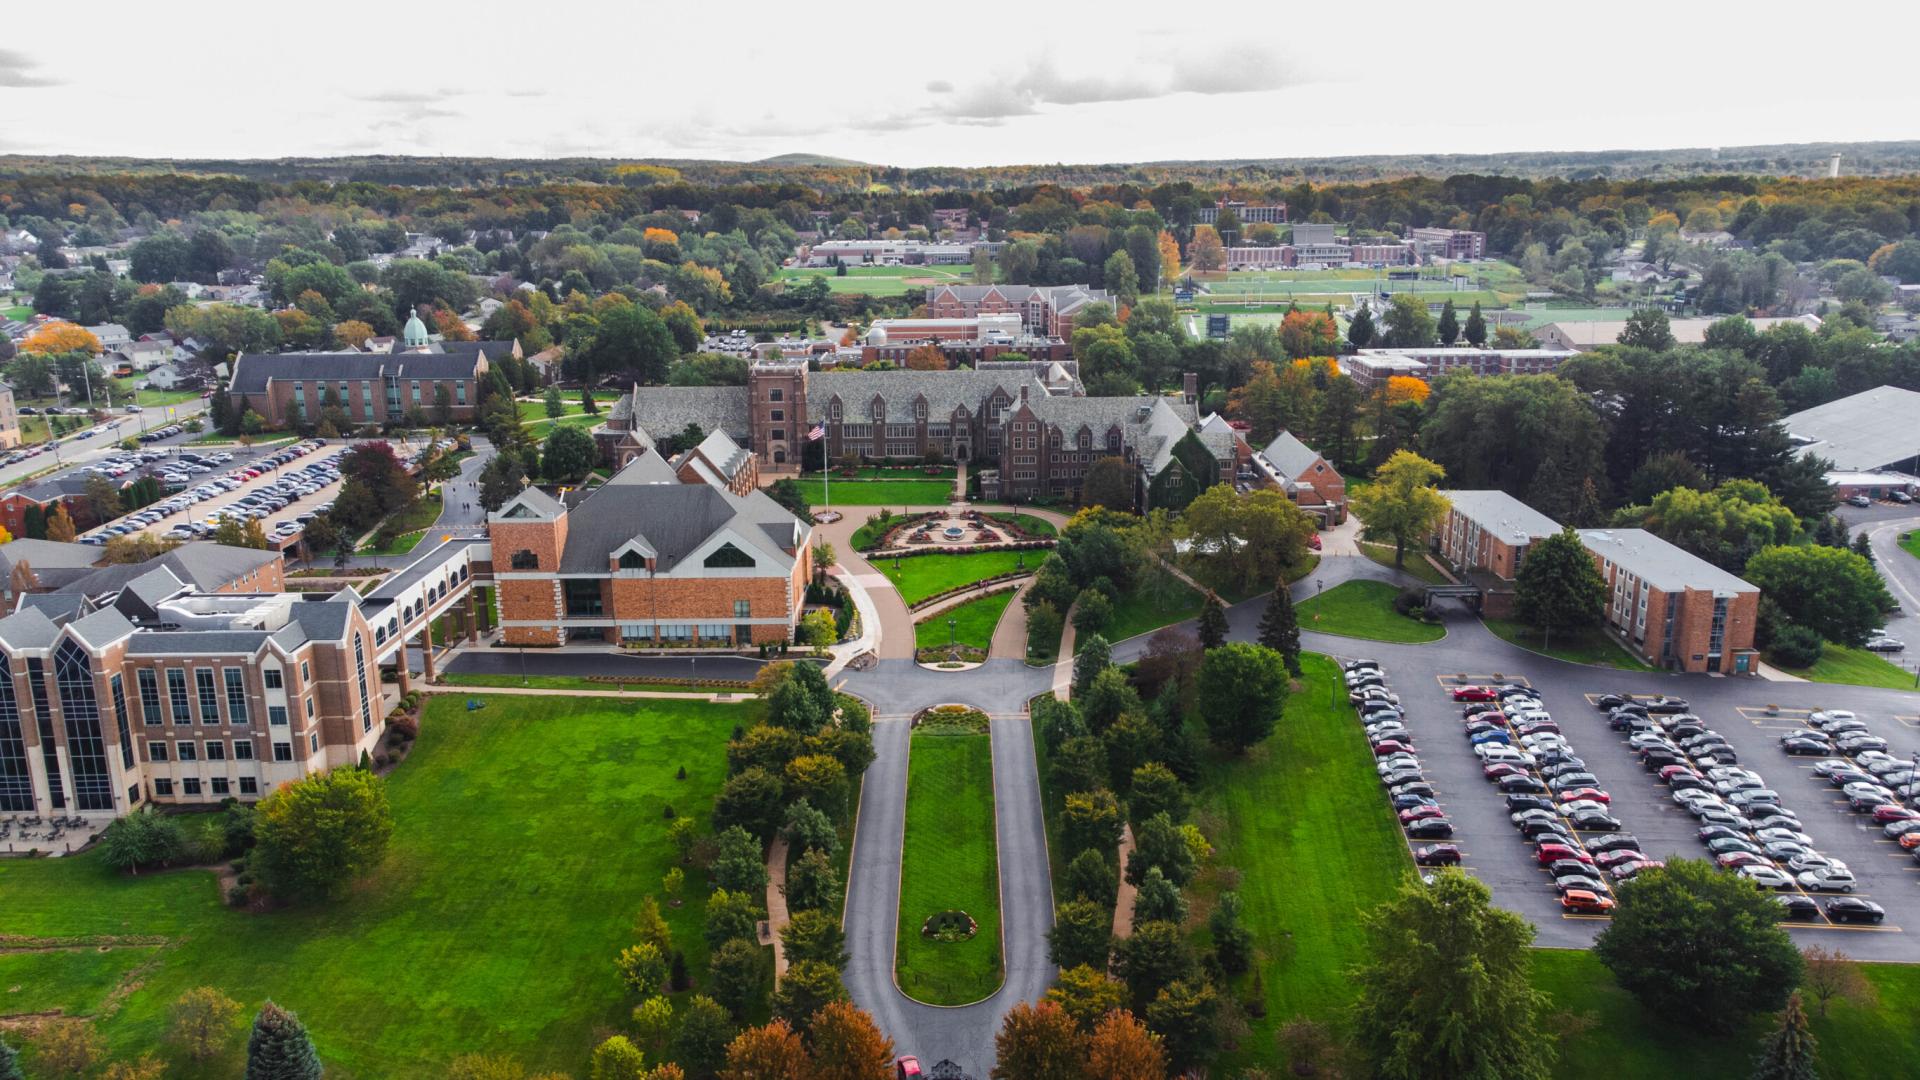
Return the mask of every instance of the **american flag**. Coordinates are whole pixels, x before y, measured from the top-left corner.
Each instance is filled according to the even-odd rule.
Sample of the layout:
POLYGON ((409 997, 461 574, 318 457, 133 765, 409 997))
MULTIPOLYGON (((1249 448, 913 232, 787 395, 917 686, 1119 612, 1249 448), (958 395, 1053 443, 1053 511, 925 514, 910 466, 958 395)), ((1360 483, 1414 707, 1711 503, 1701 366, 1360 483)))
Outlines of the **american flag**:
POLYGON ((818 441, 824 438, 825 434, 824 423, 817 424, 808 432, 807 437, 809 442, 818 441))

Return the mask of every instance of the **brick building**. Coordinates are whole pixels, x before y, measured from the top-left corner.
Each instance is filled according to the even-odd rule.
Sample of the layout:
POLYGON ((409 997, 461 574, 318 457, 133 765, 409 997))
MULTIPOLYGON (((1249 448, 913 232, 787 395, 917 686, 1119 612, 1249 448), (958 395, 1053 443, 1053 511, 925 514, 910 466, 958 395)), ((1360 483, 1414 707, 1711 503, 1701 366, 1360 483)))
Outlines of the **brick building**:
POLYGON ((1520 375, 1553 373, 1561 364, 1579 354, 1572 350, 1560 348, 1510 349, 1434 346, 1430 347, 1363 349, 1341 359, 1343 369, 1363 387, 1369 389, 1393 375, 1405 375, 1428 381, 1448 374, 1463 373, 1478 375, 1520 375))
POLYGON ((1222 210, 1230 210, 1244 226, 1257 223, 1284 224, 1288 221, 1286 203, 1263 205, 1250 205, 1245 202, 1221 199, 1213 206, 1197 208, 1194 219, 1196 224, 1217 224, 1222 210))
POLYGON ((1263 449, 1250 455, 1254 477, 1267 485, 1283 491, 1289 499, 1326 525, 1338 525, 1345 521, 1347 514, 1346 480, 1334 466, 1290 432, 1282 431, 1263 449))
POLYGON ((1001 454, 999 474, 1001 495, 1019 500, 1048 496, 1080 499, 1088 471, 1103 458, 1119 458, 1131 467, 1135 506, 1143 512, 1153 508, 1180 509, 1206 488, 1233 477, 1236 460, 1232 442, 1206 438, 1197 429, 1193 397, 1079 397, 1036 394, 1024 385, 1005 416, 1005 447, 1001 454))
POLYGON ((643 642, 650 646, 703 645, 732 647, 788 641, 801 612, 812 569, 811 528, 757 489, 742 495, 706 479, 687 484, 657 452, 638 455, 604 484, 566 502, 531 487, 488 518, 500 623, 507 644, 554 645, 580 641, 643 642))
POLYGON ((1431 540, 1434 551, 1480 590, 1481 614, 1504 618, 1512 613, 1514 582, 1521 562, 1532 543, 1561 531, 1558 523, 1501 490, 1463 490, 1446 492, 1451 508, 1431 540))
POLYGON ((1614 636, 1647 663, 1666 669, 1694 672, 1746 674, 1755 670, 1758 655, 1753 646, 1760 594, 1759 588, 1642 529, 1580 529, 1580 538, 1598 564, 1610 590, 1605 619, 1614 636))
POLYGON ((1480 232, 1429 227, 1410 229, 1409 239, 1418 249, 1423 257, 1441 257, 1451 259, 1475 259, 1484 257, 1486 249, 1486 235, 1480 232))
POLYGON ((337 403, 353 425, 384 425, 402 420, 413 408, 433 417, 443 401, 453 422, 470 422, 478 410, 481 380, 487 376, 492 359, 505 354, 519 355, 518 342, 444 342, 387 354, 354 352, 243 354, 236 358, 228 392, 236 407, 244 400, 272 428, 315 422, 329 402, 337 403))
POLYGON ((1110 293, 1084 285, 1049 286, 942 284, 929 289, 926 300, 927 316, 934 319, 965 319, 998 314, 1014 314, 1020 317, 1020 328, 1027 336, 1071 341, 1076 314, 1092 303, 1102 303, 1117 309, 1117 304, 1110 293))

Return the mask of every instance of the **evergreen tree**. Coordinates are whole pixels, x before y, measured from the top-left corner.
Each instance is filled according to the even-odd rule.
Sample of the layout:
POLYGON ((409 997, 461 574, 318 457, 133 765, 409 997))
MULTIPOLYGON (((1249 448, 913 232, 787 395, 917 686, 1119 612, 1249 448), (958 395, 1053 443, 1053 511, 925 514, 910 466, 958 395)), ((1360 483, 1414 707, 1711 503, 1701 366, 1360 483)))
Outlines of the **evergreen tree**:
POLYGON ((1851 546, 1851 550, 1864 558, 1871 564, 1875 561, 1874 555, 1867 532, 1864 529, 1854 535, 1851 546))
POLYGON ((1778 1028, 1765 1042, 1753 1073, 1753 1080, 1816 1080, 1816 1042, 1809 1029, 1799 993, 1795 992, 1789 998, 1778 1028))
POLYGON ((1188 904, 1177 886, 1167 879, 1158 866, 1148 868, 1137 890, 1133 921, 1135 927, 1148 922, 1162 921, 1183 924, 1188 914, 1188 904))
POLYGON ((1300 663, 1301 647, 1299 625, 1289 588, 1283 581, 1274 589, 1259 626, 1258 643, 1281 654, 1290 675, 1297 678, 1303 673, 1300 663))
POLYGON ((1486 323, 1482 314, 1480 302, 1476 301, 1471 309, 1464 328, 1464 337, 1469 344, 1475 347, 1484 347, 1488 336, 1486 323))
POLYGON ((1350 321, 1348 336, 1349 343, 1356 349, 1366 348, 1374 337, 1375 327, 1370 309, 1363 303, 1350 321))
POLYGON ((1454 305, 1450 299, 1444 303, 1438 324, 1438 333, 1443 346, 1452 346, 1459 337, 1460 329, 1458 318, 1454 305))
POLYGON ((1086 639, 1075 659, 1073 674, 1073 695, 1077 697, 1086 692, 1100 672, 1112 665, 1111 650, 1105 638, 1097 633, 1086 639))
POLYGON ((1198 619, 1198 635, 1203 650, 1215 648, 1225 643, 1229 628, 1225 609, 1216 593, 1209 591, 1198 619))
POLYGON ((308 1033, 295 1014, 285 1010, 270 1000, 265 1003, 256 1017, 249 1041, 245 1080, 321 1080, 323 1068, 308 1033))
POLYGON ((18 1062, 18 1051, 4 1040, 0 1040, 0 1080, 26 1080, 18 1062))

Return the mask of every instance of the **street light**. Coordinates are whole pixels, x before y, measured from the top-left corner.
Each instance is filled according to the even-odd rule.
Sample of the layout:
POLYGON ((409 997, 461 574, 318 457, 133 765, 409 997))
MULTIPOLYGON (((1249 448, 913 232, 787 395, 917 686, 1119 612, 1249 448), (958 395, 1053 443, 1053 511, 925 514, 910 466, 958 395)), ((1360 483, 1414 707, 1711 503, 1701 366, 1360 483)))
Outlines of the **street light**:
POLYGON ((947 622, 950 633, 950 650, 956 647, 956 633, 957 619, 950 616, 947 622))

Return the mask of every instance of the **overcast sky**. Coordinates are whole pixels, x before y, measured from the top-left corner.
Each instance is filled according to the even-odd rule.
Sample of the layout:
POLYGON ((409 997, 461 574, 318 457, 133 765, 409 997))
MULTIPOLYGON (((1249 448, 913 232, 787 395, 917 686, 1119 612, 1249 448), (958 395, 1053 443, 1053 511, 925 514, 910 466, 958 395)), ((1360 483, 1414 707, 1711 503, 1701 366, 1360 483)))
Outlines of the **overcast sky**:
POLYGON ((1920 27, 1920 4, 1890 0, 1740 6, 1684 0, 1595 4, 1378 2, 1357 4, 999 3, 581 0, 555 4, 336 0, 328 4, 138 5, 116 1, 93 12, 105 25, 76 27, 70 5, 14 4, 0 40, 0 152, 179 157, 261 157, 382 153, 516 157, 692 157, 749 160, 799 151, 909 166, 1719 146, 1807 141, 1907 139, 1920 134, 1920 82, 1895 55, 1911 48, 1920 27))

